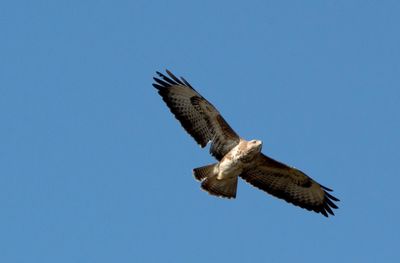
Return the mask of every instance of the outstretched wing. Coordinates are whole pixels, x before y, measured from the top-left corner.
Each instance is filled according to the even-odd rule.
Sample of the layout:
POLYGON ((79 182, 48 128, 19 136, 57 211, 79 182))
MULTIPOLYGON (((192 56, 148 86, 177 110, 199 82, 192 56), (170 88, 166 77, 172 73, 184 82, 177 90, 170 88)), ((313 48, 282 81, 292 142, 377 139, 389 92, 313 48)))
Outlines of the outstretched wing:
POLYGON ((180 122, 184 128, 196 141, 201 147, 205 147, 211 141, 210 153, 219 160, 235 146, 239 143, 240 138, 233 130, 220 114, 216 108, 204 98, 183 78, 179 79, 167 70, 168 77, 157 71, 159 78, 154 78, 155 82, 153 85, 165 102, 171 111, 180 122))
POLYGON ((241 174, 241 176, 244 180, 256 187, 297 206, 299 206, 308 210, 323 214, 324 216, 328 217, 328 213, 334 215, 332 209, 336 209, 338 208, 333 201, 338 201, 340 200, 328 193, 332 191, 332 190, 319 184, 299 170, 278 162, 262 154, 260 154, 255 161, 255 166, 241 174))

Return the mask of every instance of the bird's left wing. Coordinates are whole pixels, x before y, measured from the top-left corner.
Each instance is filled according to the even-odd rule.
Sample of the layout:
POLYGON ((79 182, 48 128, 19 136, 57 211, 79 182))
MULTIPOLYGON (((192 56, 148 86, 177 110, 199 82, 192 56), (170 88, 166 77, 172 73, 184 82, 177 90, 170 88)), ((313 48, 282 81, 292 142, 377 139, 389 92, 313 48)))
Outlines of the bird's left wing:
POLYGON ((240 142, 240 138, 224 119, 215 107, 203 97, 183 78, 178 78, 167 70, 168 77, 157 71, 159 78, 154 78, 155 82, 153 85, 158 91, 158 92, 171 111, 180 122, 183 127, 196 141, 201 147, 205 147, 211 141, 210 153, 219 160, 240 142))
POLYGON ((328 217, 328 213, 334 215, 332 209, 336 209, 338 208, 333 201, 338 201, 340 200, 328 193, 332 191, 332 190, 319 184, 311 178, 299 170, 276 161, 268 157, 261 153, 257 158, 253 166, 240 175, 243 179, 252 185, 273 195, 297 206, 299 206, 308 210, 323 214, 324 216, 328 217))

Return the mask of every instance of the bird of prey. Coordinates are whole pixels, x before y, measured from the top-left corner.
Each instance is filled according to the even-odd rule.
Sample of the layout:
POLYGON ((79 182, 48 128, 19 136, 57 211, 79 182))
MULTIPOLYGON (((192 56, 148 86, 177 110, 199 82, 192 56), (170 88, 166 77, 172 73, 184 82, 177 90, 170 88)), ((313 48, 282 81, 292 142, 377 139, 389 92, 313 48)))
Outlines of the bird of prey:
POLYGON ((270 194, 302 208, 319 213, 326 217, 335 213, 331 210, 338 208, 334 202, 340 200, 330 194, 332 190, 318 183, 299 170, 272 159, 261 152, 262 144, 261 140, 252 140, 248 141, 240 137, 229 125, 214 106, 202 96, 183 78, 178 78, 166 69, 167 76, 157 71, 158 77, 154 78, 153 86, 157 89, 159 94, 185 130, 189 133, 203 149, 210 142, 210 154, 215 157, 218 162, 193 169, 194 177, 201 182, 201 188, 212 195, 227 198, 236 198, 237 185, 239 177, 254 186, 270 194))

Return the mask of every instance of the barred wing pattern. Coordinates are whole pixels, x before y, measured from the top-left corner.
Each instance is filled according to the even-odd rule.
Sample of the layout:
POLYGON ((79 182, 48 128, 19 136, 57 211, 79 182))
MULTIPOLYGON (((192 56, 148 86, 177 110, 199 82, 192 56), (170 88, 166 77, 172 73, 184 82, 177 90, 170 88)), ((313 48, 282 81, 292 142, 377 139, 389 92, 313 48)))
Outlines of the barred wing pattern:
MULTIPOLYGON (((192 136, 201 147, 204 147, 211 142, 210 153, 219 161, 232 149, 240 143, 240 138, 224 119, 215 107, 203 97, 183 78, 178 78, 166 69, 167 76, 157 71, 159 78, 154 78, 155 83, 153 85, 176 118, 187 132, 192 136)), ((272 159, 261 153, 245 168, 240 177, 252 185, 268 193, 295 205, 321 214, 327 217, 334 214, 333 210, 338 208, 334 202, 340 200, 330 194, 332 190, 318 183, 299 170, 288 166, 272 159)), ((236 189, 237 177, 235 177, 234 185, 231 186, 236 189)), ((194 170, 204 169, 209 166, 197 168, 194 170)), ((223 183, 222 178, 219 183, 223 183)))
POLYGON ((169 77, 157 71, 159 78, 154 78, 155 83, 153 85, 176 118, 187 132, 191 135, 202 148, 211 142, 210 152, 217 160, 221 160, 231 149, 239 143, 240 138, 233 130, 220 114, 216 108, 196 91, 182 76, 180 79, 173 75, 170 71, 166 70, 169 77))
POLYGON ((333 209, 339 208, 332 202, 340 200, 328 193, 333 190, 319 184, 302 172, 301 171, 276 161, 262 154, 260 154, 253 167, 244 172, 241 176, 244 180, 254 186, 288 202, 306 209, 312 211, 323 214, 324 216, 328 217, 328 213, 334 215, 333 209))

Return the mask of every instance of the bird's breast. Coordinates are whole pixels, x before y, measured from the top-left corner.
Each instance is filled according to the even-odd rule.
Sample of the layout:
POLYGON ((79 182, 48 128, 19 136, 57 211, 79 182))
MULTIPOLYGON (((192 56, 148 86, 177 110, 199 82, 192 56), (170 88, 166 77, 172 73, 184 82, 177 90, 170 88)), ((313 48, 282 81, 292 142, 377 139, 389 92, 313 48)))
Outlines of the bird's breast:
POLYGON ((220 162, 218 168, 219 168, 218 177, 216 178, 221 179, 230 178, 234 177, 239 176, 243 169, 243 164, 240 160, 240 153, 239 148, 240 147, 236 146, 223 157, 220 162))

